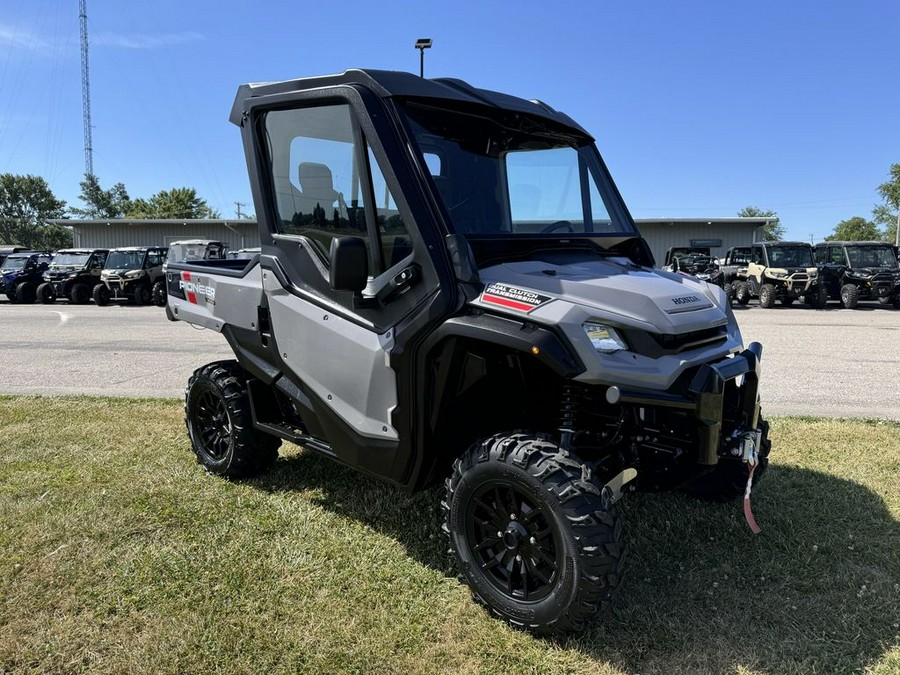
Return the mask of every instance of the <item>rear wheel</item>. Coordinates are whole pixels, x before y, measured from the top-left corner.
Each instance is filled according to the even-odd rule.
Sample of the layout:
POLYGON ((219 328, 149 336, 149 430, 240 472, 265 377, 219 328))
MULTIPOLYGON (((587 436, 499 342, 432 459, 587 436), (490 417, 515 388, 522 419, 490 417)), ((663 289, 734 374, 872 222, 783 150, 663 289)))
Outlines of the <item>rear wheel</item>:
MULTIPOLYGON (((696 478, 682 488, 685 492, 699 498, 714 501, 730 501, 741 497, 745 491, 749 475, 750 466, 739 459, 721 458, 713 470, 696 478)), ((758 451, 758 462, 753 477, 753 487, 759 482, 767 471, 771 446, 771 442, 768 437, 769 427, 768 422, 760 418, 761 439, 758 451)))
POLYGON ((160 279, 153 284, 151 295, 151 300, 154 305, 161 307, 165 306, 167 301, 166 286, 164 280, 160 279))
POLYGON ((841 301, 843 306, 848 309, 853 309, 857 307, 858 303, 858 289, 856 285, 852 284, 845 284, 841 289, 841 301))
POLYGON ((260 432, 253 427, 244 371, 236 361, 222 361, 208 364, 195 371, 189 380, 185 393, 185 419, 191 444, 198 461, 209 472, 231 478, 248 476, 268 468, 277 458, 280 439, 260 432))
POLYGON ((737 281, 733 283, 734 293, 734 299, 741 305, 747 305, 751 298, 749 286, 747 282, 741 281, 737 281))
POLYGON ((111 297, 111 293, 105 284, 99 284, 93 288, 92 296, 95 302, 98 306, 104 306, 108 305, 111 297))
POLYGON ((759 303, 762 308, 770 308, 775 305, 776 294, 774 285, 770 284, 764 284, 760 287, 759 296, 759 303))
POLYGON ((141 306, 147 304, 149 301, 149 292, 146 286, 142 285, 137 285, 134 289, 132 297, 134 304, 141 306))
POLYGON ((30 304, 35 302, 37 297, 35 284, 26 281, 19 285, 16 290, 16 300, 21 303, 30 304))
POLYGON ((825 308, 827 305, 828 297, 826 289, 821 286, 817 286, 810 289, 804 297, 805 303, 814 308, 821 309, 825 308))
POLYGON ((50 304, 55 301, 56 297, 52 283, 48 282, 44 282, 37 287, 37 297, 40 303, 45 304, 50 304))
POLYGON ((446 482, 445 528, 461 571, 477 599, 495 615, 513 625, 541 634, 561 634, 578 630, 608 603, 621 581, 626 551, 621 517, 591 477, 590 469, 574 456, 560 450, 556 444, 527 434, 498 435, 474 445, 454 463, 452 475, 446 482))
POLYGON ((91 290, 87 284, 79 282, 74 284, 70 290, 69 299, 74 304, 87 304, 91 298, 91 290))

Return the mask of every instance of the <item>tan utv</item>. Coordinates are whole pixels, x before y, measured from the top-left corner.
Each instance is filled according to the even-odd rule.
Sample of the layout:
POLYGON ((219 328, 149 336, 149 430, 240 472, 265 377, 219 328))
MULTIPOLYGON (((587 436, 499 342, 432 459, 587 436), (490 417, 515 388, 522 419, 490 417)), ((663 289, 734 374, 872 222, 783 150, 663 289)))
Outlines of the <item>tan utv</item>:
POLYGON ((745 270, 738 270, 738 279, 734 283, 734 297, 739 304, 745 305, 756 296, 761 307, 768 308, 774 306, 776 300, 788 307, 801 297, 807 305, 816 308, 824 308, 827 301, 827 295, 820 281, 811 245, 802 241, 755 242, 751 247, 750 260, 745 270))

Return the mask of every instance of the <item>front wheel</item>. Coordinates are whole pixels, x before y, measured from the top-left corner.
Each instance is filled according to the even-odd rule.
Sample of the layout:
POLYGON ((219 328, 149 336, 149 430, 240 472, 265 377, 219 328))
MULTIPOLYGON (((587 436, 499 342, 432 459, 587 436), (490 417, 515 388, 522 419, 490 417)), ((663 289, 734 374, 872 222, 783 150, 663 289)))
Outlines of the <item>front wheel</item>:
POLYGON ((759 292, 759 305, 763 308, 770 308, 774 306, 776 297, 776 291, 774 285, 766 283, 761 285, 759 292))
POLYGON ((236 361, 221 361, 208 364, 195 371, 189 380, 185 393, 185 419, 191 444, 198 461, 209 472, 231 478, 244 477, 257 473, 269 467, 278 457, 279 438, 254 430, 244 371, 236 361))
POLYGON ((37 288, 37 297, 41 304, 50 304, 54 302, 56 297, 52 282, 43 282, 37 288))
POLYGON ((36 286, 31 282, 23 282, 16 288, 16 300, 20 303, 27 304, 31 304, 35 302, 37 297, 36 286))
POLYGON ((751 298, 749 283, 742 281, 736 281, 733 283, 734 297, 738 304, 744 306, 748 304, 751 298))
POLYGON ((840 294, 842 305, 848 309, 855 309, 858 304, 858 298, 859 294, 858 287, 854 284, 845 284, 841 289, 840 294))
POLYGON ((108 288, 105 284, 97 284, 92 291, 92 296, 97 306, 105 306, 109 304, 111 298, 111 294, 108 288))
POLYGON ((473 445, 454 463, 452 476, 446 481, 445 528, 461 571, 477 600, 506 622, 542 635, 562 634, 578 630, 608 603, 621 581, 626 552, 621 517, 591 477, 590 469, 574 456, 559 449, 557 445, 529 434, 498 435, 473 445))
POLYGON ((74 304, 87 304, 91 298, 91 290, 89 286, 81 281, 72 285, 70 292, 70 301, 74 304))
POLYGON ((154 282, 151 293, 151 302, 158 307, 162 307, 166 305, 167 301, 167 294, 165 282, 163 279, 154 282))

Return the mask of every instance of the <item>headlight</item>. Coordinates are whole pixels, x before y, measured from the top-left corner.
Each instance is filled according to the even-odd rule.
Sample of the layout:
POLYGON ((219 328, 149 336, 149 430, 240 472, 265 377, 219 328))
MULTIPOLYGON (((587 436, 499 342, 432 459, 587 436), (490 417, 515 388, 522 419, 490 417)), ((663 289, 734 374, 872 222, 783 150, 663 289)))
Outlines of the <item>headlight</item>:
POLYGON ((776 270, 768 269, 767 274, 772 277, 778 279, 783 279, 788 277, 788 274, 786 270, 776 270))
POLYGON ((622 350, 626 350, 627 346, 624 340, 614 328, 601 324, 588 322, 582 325, 595 350, 601 353, 613 353, 622 350))
POLYGON ((124 276, 127 278, 135 278, 139 277, 143 275, 143 271, 141 270, 134 270, 136 271, 131 271, 127 272, 124 276))

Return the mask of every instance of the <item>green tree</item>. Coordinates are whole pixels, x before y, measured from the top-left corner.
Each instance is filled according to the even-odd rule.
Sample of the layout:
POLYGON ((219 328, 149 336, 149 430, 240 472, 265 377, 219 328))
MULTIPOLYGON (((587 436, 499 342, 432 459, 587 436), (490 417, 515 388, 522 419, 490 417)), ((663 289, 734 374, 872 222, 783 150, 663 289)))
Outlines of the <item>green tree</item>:
POLYGON ((862 217, 857 216, 846 220, 842 221, 835 226, 833 234, 825 237, 826 241, 868 241, 881 239, 881 233, 875 223, 862 217))
POLYGON ((219 218, 219 213, 207 205, 206 201, 198 196, 195 189, 186 187, 160 191, 148 199, 139 198, 132 201, 127 216, 129 218, 163 218, 190 219, 219 218))
POLYGON ((86 204, 86 208, 71 208, 70 213, 86 218, 124 218, 131 208, 131 201, 123 183, 118 183, 108 190, 103 190, 96 175, 92 174, 85 174, 84 180, 80 182, 81 191, 80 200, 86 204))
POLYGON ((47 219, 60 219, 65 217, 66 202, 57 199, 44 179, 37 176, 5 173, 0 175, 0 242, 25 246, 37 249, 54 249, 71 245, 72 235, 69 229, 59 225, 47 224, 47 219))
POLYGON ((785 235, 785 229, 776 213, 771 210, 762 210, 753 206, 747 206, 739 211, 737 215, 741 217, 771 218, 768 224, 763 226, 760 235, 760 240, 765 241, 775 241, 782 240, 785 235))
MULTIPOLYGON (((891 166, 889 173, 890 179, 878 187, 878 191, 884 201, 884 207, 893 211, 890 219, 894 222, 884 222, 886 230, 886 239, 894 243, 898 243, 898 227, 900 227, 900 163, 896 163, 891 166)), ((884 221, 888 221, 887 212, 881 216, 884 221)), ((879 218, 878 210, 878 206, 872 214, 879 218)))

